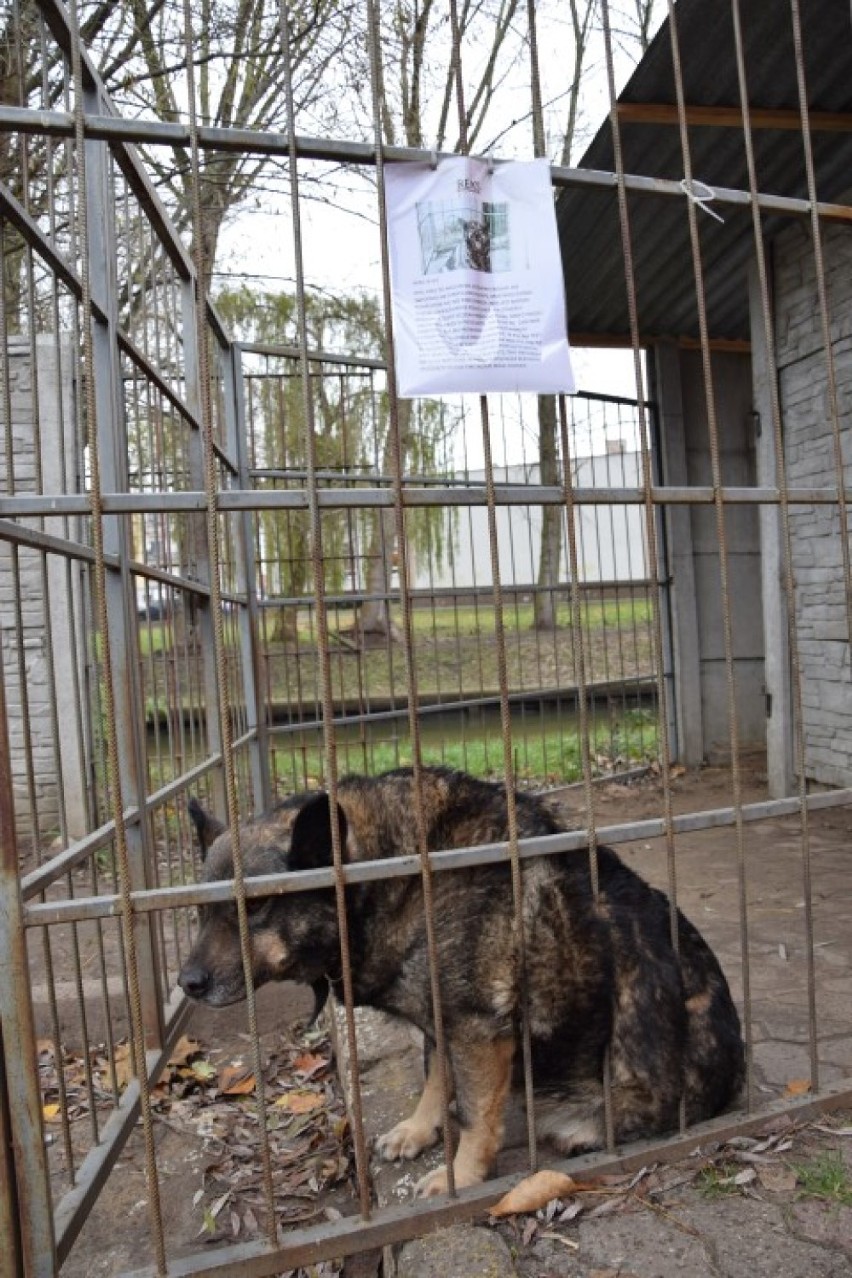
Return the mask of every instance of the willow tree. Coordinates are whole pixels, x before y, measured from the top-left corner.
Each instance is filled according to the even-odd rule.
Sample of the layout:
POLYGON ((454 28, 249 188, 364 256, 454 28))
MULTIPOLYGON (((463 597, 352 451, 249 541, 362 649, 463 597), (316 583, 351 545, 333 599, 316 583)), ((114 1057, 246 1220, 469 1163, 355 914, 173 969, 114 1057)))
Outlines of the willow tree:
MULTIPOLYGON (((364 295, 329 298, 308 293, 301 308, 294 294, 242 288, 219 292, 216 305, 232 331, 242 339, 263 345, 296 345, 302 316, 309 350, 344 353, 355 361, 349 372, 328 363, 311 381, 316 466, 320 487, 351 486, 353 476, 379 474, 389 451, 390 419, 389 402, 383 373, 371 374, 366 363, 359 371, 357 357, 374 360, 381 354, 385 331, 377 300, 364 295)), ((275 482, 303 485, 308 453, 305 395, 300 365, 295 357, 271 356, 264 368, 247 376, 256 468, 276 473, 275 482)), ((373 510, 324 510, 323 515, 323 582, 326 592, 339 593, 345 588, 370 592, 374 585, 377 519, 373 510)), ((270 593, 295 598, 309 597, 314 588, 309 521, 306 511, 265 510, 259 516, 261 543, 272 552, 267 587, 270 593)), ((450 433, 454 422, 439 403, 427 400, 418 405, 417 426, 409 441, 409 463, 420 472, 436 475, 448 473, 450 433)), ((408 543, 414 556, 426 554, 440 565, 453 533, 445 512, 435 507, 409 512, 408 543)), ((284 606, 276 611, 276 637, 283 639, 292 636, 296 609, 284 606)), ((365 639, 359 616, 356 637, 365 639)))

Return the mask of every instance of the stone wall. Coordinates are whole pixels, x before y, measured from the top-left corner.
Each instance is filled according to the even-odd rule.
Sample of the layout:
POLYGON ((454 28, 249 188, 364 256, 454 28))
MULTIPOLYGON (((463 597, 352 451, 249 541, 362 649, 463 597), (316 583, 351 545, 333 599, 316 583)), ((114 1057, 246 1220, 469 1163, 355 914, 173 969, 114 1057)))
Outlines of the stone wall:
MULTIPOLYGON (((17 833, 25 841, 37 831, 42 847, 56 835, 64 822, 69 836, 78 836, 86 831, 86 782, 78 727, 83 717, 75 689, 74 670, 81 671, 79 565, 62 556, 49 555, 0 537, 0 640, 11 752, 17 833)), ((77 492, 79 463, 75 447, 73 363, 69 345, 47 337, 37 341, 35 367, 29 340, 12 340, 0 368, 0 389, 11 410, 11 422, 3 422, 3 443, 0 449, 0 491, 5 495, 31 495, 38 492, 38 467, 44 493, 77 492), (9 467, 6 434, 11 427, 12 461, 9 467), (8 378, 8 396, 2 382, 8 378)), ((55 537, 68 535, 64 519, 21 519, 23 526, 55 537)))
MULTIPOLYGON (((801 664, 806 776, 827 784, 852 784, 852 681, 850 677, 849 622, 844 578, 840 515, 836 506, 793 507, 791 521, 798 639, 801 664)), ((792 225, 775 243, 777 350, 788 478, 790 486, 828 487, 838 484, 828 387, 827 366, 817 294, 813 247, 807 226, 792 225)), ((852 482, 852 292, 852 235, 846 226, 827 226, 824 231, 825 274, 829 284, 832 348, 836 373, 846 486, 852 482)))

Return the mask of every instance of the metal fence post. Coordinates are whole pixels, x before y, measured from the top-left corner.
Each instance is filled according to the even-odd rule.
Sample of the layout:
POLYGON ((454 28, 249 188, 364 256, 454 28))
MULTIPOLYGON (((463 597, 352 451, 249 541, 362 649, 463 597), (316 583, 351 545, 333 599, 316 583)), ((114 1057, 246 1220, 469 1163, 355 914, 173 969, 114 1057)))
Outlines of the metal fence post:
MULTIPOLYGON (((128 453, 118 342, 115 205, 111 195, 108 145, 91 139, 86 144, 87 190, 79 195, 86 200, 92 297, 101 313, 83 317, 83 323, 92 323, 95 372, 94 390, 97 421, 97 443, 103 487, 106 492, 129 492, 128 453)), ((129 566, 132 558, 127 517, 111 516, 104 523, 105 551, 116 555, 121 568, 106 575, 107 617, 113 653, 117 740, 123 803, 141 804, 146 790, 144 702, 139 685, 138 661, 139 642, 134 583, 129 566)), ((138 958, 146 1047, 161 1046, 164 1036, 163 1007, 164 1000, 153 921, 137 914, 133 924, 138 958)), ((152 886, 151 871, 153 860, 149 822, 144 820, 127 828, 128 857, 132 887, 137 890, 152 886)), ((103 106, 97 88, 86 90, 86 114, 96 114, 103 106)))
POLYGON ((29 1278, 48 1278, 56 1273, 52 1204, 45 1151, 41 1104, 36 1066, 35 1034, 23 920, 12 780, 12 768, 2 661, 0 661, 0 1054, 0 1139, 0 1165, 11 1174, 0 1187, 0 1275, 24 1274, 29 1278))
MULTIPOLYGON (((274 797, 271 792, 268 723, 260 697, 261 682, 259 664, 261 645, 260 628, 263 617, 258 605, 256 569, 252 538, 253 515, 247 511, 239 515, 237 525, 237 555, 236 562, 238 589, 247 602, 240 615, 240 634, 243 653, 242 670, 248 728, 253 729, 255 735, 249 746, 250 773, 254 803, 267 810, 274 797)), ((236 459, 238 468, 237 482, 240 488, 248 490, 252 486, 247 453, 247 429, 242 358, 239 346, 233 344, 228 356, 222 360, 225 389, 225 408, 229 455, 236 459)))

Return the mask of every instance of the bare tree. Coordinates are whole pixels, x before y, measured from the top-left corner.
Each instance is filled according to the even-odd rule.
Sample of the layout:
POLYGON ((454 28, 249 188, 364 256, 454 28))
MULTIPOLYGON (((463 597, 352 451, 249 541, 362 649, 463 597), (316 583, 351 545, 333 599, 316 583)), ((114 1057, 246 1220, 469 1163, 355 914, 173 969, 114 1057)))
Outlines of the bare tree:
MULTIPOLYGON (((458 68, 453 49, 453 33, 448 29, 446 6, 424 0, 418 5, 398 0, 384 6, 377 92, 383 143, 421 148, 429 141, 438 149, 469 150, 481 136, 498 87, 519 53, 513 27, 520 0, 464 1, 459 5, 457 38, 460 46, 473 37, 482 38, 486 52, 478 72, 459 92, 458 68), (456 128, 451 124, 455 102, 456 128)), ((367 595, 371 597, 360 611, 359 629, 364 642, 393 631, 388 604, 396 545, 395 515, 392 508, 377 512, 368 555, 367 595)), ((402 464, 412 448, 412 402, 403 399, 397 406, 398 438, 388 432, 382 463, 382 474, 392 474, 395 446, 402 464)))
MULTIPOLYGON (((130 0, 125 5, 97 5, 109 10, 109 19, 101 23, 92 44, 105 80, 119 106, 133 113, 153 109, 160 120, 178 120, 184 113, 184 86, 188 55, 194 62, 199 122, 209 126, 256 131, 287 130, 285 76, 291 75, 297 108, 308 102, 315 112, 334 96, 328 73, 351 34, 351 5, 337 0, 302 0, 288 4, 292 65, 288 70, 281 56, 280 0, 203 0, 192 6, 194 25, 188 32, 184 27, 181 6, 166 5, 165 0, 130 0)), ((167 151, 153 147, 146 149, 146 161, 169 202, 178 225, 200 238, 206 270, 212 270, 220 235, 226 220, 282 170, 280 159, 247 151, 204 151, 201 158, 200 185, 201 226, 193 226, 190 157, 183 148, 167 151)))
MULTIPOLYGON (((533 611, 533 626, 537 629, 554 629, 557 623, 557 590, 559 583, 563 538, 562 533, 564 513, 560 506, 543 506, 539 561, 533 611)), ((581 90, 598 0, 569 0, 573 45, 571 76, 567 91, 567 113, 559 145, 558 162, 564 166, 569 165, 577 133, 581 90)), ((559 454, 557 439, 557 402, 555 396, 539 396, 538 403, 540 482, 545 485, 558 485, 560 481, 559 454)), ((544 126, 541 112, 534 107, 533 126, 536 154, 543 154, 545 149, 544 126)), ((533 87, 533 103, 537 102, 537 93, 533 87)))
MULTIPOLYGON (((573 54, 567 94, 567 108, 564 128, 559 139, 556 157, 560 165, 569 166, 578 142, 582 90, 588 73, 599 13, 598 0, 568 0, 571 25, 573 54)), ((545 506, 542 511, 542 527, 536 592, 534 597, 533 626, 538 629, 553 629, 557 623, 556 604, 563 544, 563 510, 558 506, 545 506)), ((559 450, 557 440, 557 402, 553 396, 541 396, 538 401, 540 481, 547 485, 558 485, 560 481, 559 450)), ((623 41, 630 51, 640 56, 647 47, 656 0, 632 0, 633 11, 629 14, 623 41)), ((544 153, 543 121, 534 119, 533 124, 537 153, 544 153)))

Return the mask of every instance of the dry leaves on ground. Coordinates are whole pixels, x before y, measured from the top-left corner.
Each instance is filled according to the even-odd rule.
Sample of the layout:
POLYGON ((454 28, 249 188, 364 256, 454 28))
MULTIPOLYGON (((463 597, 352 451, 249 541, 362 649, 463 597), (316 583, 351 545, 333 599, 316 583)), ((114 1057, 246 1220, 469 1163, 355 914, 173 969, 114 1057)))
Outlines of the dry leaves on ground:
POLYGON ((215 1075, 209 1086, 193 1085, 189 1074, 196 1062, 191 1058, 172 1075, 169 1095, 162 1098, 158 1110, 168 1122, 199 1137, 206 1156, 195 1200, 200 1216, 200 1235, 210 1242, 248 1238, 263 1233, 270 1189, 278 1227, 321 1218, 327 1209, 322 1196, 337 1186, 347 1186, 352 1164, 348 1124, 332 1066, 332 1049, 324 1032, 318 1031, 300 1039, 283 1033, 264 1059, 263 1075, 269 1160, 267 1177, 257 1093, 257 1079, 249 1060, 237 1058, 214 1064, 215 1075))
POLYGON ((735 1136, 725 1142, 697 1148, 691 1157, 676 1164, 648 1166, 634 1173, 573 1178, 562 1172, 542 1170, 518 1183, 490 1212, 491 1220, 525 1249, 543 1238, 577 1248, 567 1232, 574 1221, 593 1219, 616 1212, 653 1211, 682 1232, 695 1236, 695 1228, 679 1218, 677 1192, 690 1185, 706 1195, 734 1194, 761 1199, 797 1194, 798 1182, 795 1159, 808 1138, 817 1132, 840 1136, 852 1133, 852 1128, 821 1123, 799 1125, 785 1115, 767 1124, 760 1136, 735 1136))
MULTIPOLYGON (((199 1215, 199 1236, 210 1242, 250 1239, 265 1234, 269 1189, 272 1195, 277 1229, 322 1218, 335 1210, 326 1200, 336 1189, 347 1198, 352 1159, 348 1123, 332 1064, 332 1046, 323 1030, 304 1035, 282 1033, 264 1055, 263 1076, 270 1174, 267 1181, 253 1057, 219 1053, 192 1037, 180 1037, 150 1095, 155 1121, 195 1139, 203 1156, 200 1185, 192 1198, 199 1215)), ((114 1107, 133 1075, 130 1047, 126 1041, 115 1045, 111 1054, 103 1044, 92 1048, 86 1057, 62 1051, 58 1055, 51 1039, 37 1043, 44 1118, 50 1124, 61 1122, 63 1111, 72 1123, 87 1115, 91 1107, 106 1111, 114 1107)))

